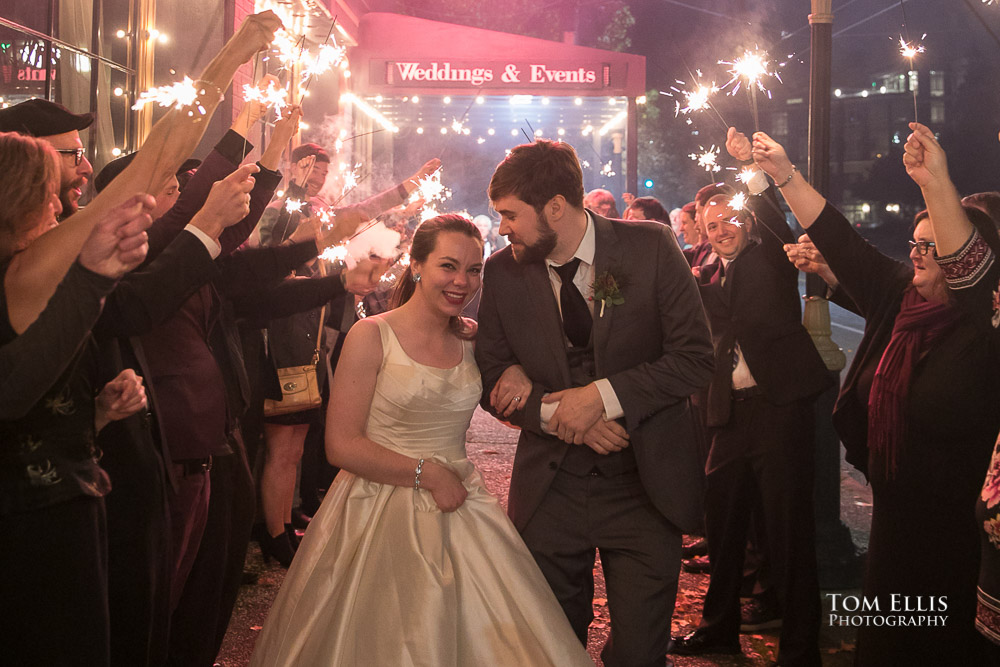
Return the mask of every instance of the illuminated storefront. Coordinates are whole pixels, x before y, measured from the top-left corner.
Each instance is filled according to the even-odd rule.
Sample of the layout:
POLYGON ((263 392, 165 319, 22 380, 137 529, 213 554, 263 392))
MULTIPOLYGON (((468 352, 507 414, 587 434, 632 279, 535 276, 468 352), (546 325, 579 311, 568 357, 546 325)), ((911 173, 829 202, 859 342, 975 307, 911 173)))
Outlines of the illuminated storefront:
POLYGON ((377 163, 405 159, 408 167, 421 157, 440 156, 445 163, 446 181, 454 191, 454 206, 481 213, 483 196, 492 170, 508 148, 536 137, 565 140, 576 148, 583 164, 586 187, 608 187, 616 192, 637 191, 636 106, 644 101, 645 65, 644 57, 391 14, 368 13, 359 22, 358 47, 351 52, 352 92, 342 97, 342 106, 354 106, 354 133, 364 134, 354 152, 377 163))

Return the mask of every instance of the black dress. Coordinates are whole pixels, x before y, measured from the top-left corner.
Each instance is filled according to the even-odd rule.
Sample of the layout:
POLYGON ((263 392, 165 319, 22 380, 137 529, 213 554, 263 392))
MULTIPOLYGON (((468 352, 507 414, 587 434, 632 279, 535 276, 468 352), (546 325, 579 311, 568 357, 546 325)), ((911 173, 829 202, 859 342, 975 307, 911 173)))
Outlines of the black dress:
MULTIPOLYGON (((95 445, 94 412, 96 349, 89 334, 61 375, 21 418, 0 421, 0 533, 4 544, 0 550, 0 597, 3 601, 3 661, 12 664, 108 664, 107 540, 103 497, 111 489, 108 477, 98 464, 100 453, 95 445)), ((6 296, 0 288, 0 346, 18 338, 9 322, 6 296)), ((46 355, 45 340, 23 354, 46 355)), ((0 268, 0 281, 7 270, 7 265, 0 268)))
MULTIPOLYGON (((974 510, 1000 423, 1000 353, 995 336, 966 314, 921 357, 914 368, 904 412, 906 428, 895 475, 889 476, 880 457, 869 457, 867 468, 873 492, 873 514, 863 593, 868 602, 877 600, 881 617, 945 615, 944 627, 876 625, 877 621, 860 623, 857 662, 861 665, 966 665, 997 664, 994 648, 975 631, 976 585, 979 568, 979 533, 974 510), (906 607, 912 608, 933 606, 934 611, 908 612, 906 607)), ((872 377, 887 345, 908 283, 906 266, 881 254, 861 238, 839 212, 829 205, 807 232, 867 321, 865 333, 836 405, 833 419, 851 459, 858 460, 867 452, 867 406, 872 377)))
MULTIPOLYGON (((940 260, 948 282, 959 304, 979 326, 985 330, 987 336, 997 338, 1000 332, 1000 262, 996 262, 996 254, 978 233, 974 233, 958 252, 940 260)), ((976 506, 976 519, 981 541, 981 560, 977 596, 976 628, 995 644, 1000 644, 1000 440, 998 440, 976 506)))

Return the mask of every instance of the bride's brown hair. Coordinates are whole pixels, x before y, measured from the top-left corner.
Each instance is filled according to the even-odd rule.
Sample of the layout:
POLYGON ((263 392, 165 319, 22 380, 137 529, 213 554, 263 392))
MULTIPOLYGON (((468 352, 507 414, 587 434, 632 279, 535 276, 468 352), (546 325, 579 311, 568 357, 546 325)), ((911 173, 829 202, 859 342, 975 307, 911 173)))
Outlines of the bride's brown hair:
MULTIPOLYGON (((443 214, 424 221, 417 227, 412 240, 409 253, 411 262, 398 280, 390 302, 390 308, 394 309, 406 303, 412 296, 416 288, 412 268, 413 261, 425 262, 436 246, 438 234, 449 232, 460 233, 474 239, 482 249, 483 239, 478 229, 468 218, 455 214, 443 214)), ((450 327, 457 336, 464 339, 471 339, 475 333, 475 327, 467 326, 459 315, 450 318, 450 327)))

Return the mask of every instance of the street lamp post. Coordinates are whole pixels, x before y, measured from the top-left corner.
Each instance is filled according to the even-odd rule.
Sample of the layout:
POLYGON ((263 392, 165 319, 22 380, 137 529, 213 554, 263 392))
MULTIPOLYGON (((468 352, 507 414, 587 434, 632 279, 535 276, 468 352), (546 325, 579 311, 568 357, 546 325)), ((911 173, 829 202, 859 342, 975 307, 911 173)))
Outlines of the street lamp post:
MULTIPOLYGON (((837 386, 820 396, 816 404, 816 423, 815 510, 817 537, 817 555, 821 585, 825 588, 848 588, 857 586, 860 570, 849 529, 840 520, 840 443, 830 417, 836 398, 840 372, 847 362, 844 353, 831 339, 831 323, 825 283, 818 275, 806 274, 806 298, 803 321, 830 372, 838 379, 837 386)), ((812 12, 809 16, 811 38, 808 137, 808 181, 825 196, 829 189, 832 29, 832 0, 811 0, 812 12)))

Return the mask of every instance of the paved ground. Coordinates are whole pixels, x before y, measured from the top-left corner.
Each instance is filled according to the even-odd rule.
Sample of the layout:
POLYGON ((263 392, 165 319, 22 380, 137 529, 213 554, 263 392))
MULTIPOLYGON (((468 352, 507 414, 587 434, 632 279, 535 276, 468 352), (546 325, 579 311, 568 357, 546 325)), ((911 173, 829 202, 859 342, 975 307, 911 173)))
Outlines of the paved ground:
MULTIPOLYGON (((244 586, 219 659, 225 667, 241 667, 248 664, 255 640, 283 578, 284 570, 273 563, 265 565, 255 542, 248 557, 247 570, 258 577, 257 584, 244 586)), ((505 504, 517 432, 499 423, 480 410, 476 412, 469 435, 468 449, 471 457, 482 472, 488 487, 505 504)), ((867 533, 870 525, 871 501, 870 490, 844 467, 842 471, 842 520, 850 527, 855 544, 862 548, 867 544, 867 533)), ((678 667, 718 665, 727 667, 769 665, 777 653, 778 635, 770 634, 742 635, 743 657, 693 658, 674 658, 678 667)), ((674 634, 683 634, 695 628, 700 618, 702 599, 708 584, 708 576, 682 573, 673 623, 674 634)), ((853 630, 828 627, 824 618, 821 641, 824 665, 839 667, 853 664, 853 630)), ((599 650, 607 636, 609 620, 604 593, 604 585, 599 566, 596 570, 595 619, 591 627, 588 649, 599 666, 599 650)))

